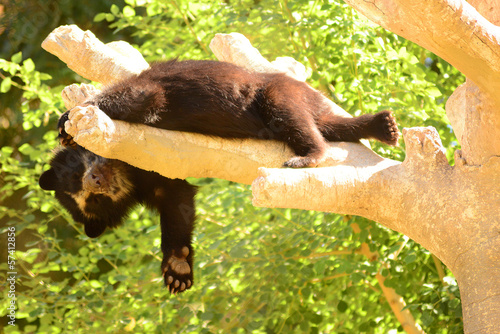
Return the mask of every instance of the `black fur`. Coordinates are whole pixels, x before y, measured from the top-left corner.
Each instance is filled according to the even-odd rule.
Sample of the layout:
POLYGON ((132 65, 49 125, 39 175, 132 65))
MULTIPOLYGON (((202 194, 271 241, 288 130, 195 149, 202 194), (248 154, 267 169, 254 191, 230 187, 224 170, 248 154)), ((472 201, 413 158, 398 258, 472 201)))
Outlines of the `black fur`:
POLYGON ((398 130, 392 114, 387 110, 374 115, 366 115, 356 118, 347 118, 335 116, 321 94, 306 84, 279 73, 266 74, 249 72, 242 68, 229 63, 212 61, 173 61, 156 64, 139 75, 107 88, 88 103, 97 106, 112 118, 140 124, 146 124, 163 129, 192 132, 228 138, 251 138, 272 139, 286 142, 296 153, 297 157, 284 163, 284 167, 314 167, 322 161, 327 146, 325 141, 344 141, 357 142, 362 138, 373 138, 392 145, 396 144, 398 139, 398 130))
MULTIPOLYGON (((230 63, 207 61, 172 61, 155 64, 139 75, 109 87, 86 103, 97 106, 113 119, 142 124, 170 130, 193 132, 227 138, 251 138, 272 139, 285 142, 293 149, 297 156, 284 163, 284 167, 314 167, 322 161, 327 146, 326 141, 345 141, 356 142, 363 138, 373 138, 392 145, 396 144, 399 136, 395 120, 390 111, 353 118, 335 116, 321 95, 306 84, 295 80, 283 74, 261 74, 249 72, 230 63)), ((193 280, 191 235, 194 223, 194 202, 195 188, 183 180, 174 180, 163 177, 156 173, 142 170, 120 161, 102 158, 77 145, 64 130, 64 124, 68 119, 68 113, 64 113, 59 121, 60 140, 64 147, 56 153, 51 163, 51 168, 40 177, 40 186, 46 190, 55 190, 56 197, 71 214, 75 220, 84 224, 86 234, 90 237, 97 237, 108 228, 118 226, 131 208, 139 202, 157 210, 160 214, 162 237, 162 249, 164 256, 162 267, 165 283, 173 293, 184 291, 192 286, 193 280)))
POLYGON ((96 155, 80 146, 68 147, 58 150, 51 162, 51 169, 43 173, 38 182, 43 190, 55 190, 55 196, 70 213, 74 220, 84 224, 85 233, 90 237, 95 238, 102 234, 107 227, 112 228, 119 225, 132 207, 140 203, 158 211, 160 215, 161 231, 161 246, 164 257, 162 268, 165 281, 172 280, 168 285, 171 292, 179 292, 189 288, 193 282, 192 262, 193 258, 193 250, 191 244, 191 235, 193 230, 195 217, 194 198, 197 189, 184 180, 166 178, 156 173, 142 170, 117 160, 106 159, 96 155), (169 261, 175 257, 179 258, 176 264, 184 271, 176 270, 169 261), (189 252, 184 256, 183 250, 186 246, 189 252), (187 264, 188 272, 183 264, 187 264))

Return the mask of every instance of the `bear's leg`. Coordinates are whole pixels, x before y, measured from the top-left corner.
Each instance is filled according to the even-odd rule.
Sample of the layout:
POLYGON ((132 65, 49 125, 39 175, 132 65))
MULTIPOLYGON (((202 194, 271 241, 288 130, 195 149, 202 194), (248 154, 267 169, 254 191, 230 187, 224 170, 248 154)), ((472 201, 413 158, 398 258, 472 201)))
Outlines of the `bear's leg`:
POLYGON ((191 235, 194 228, 195 212, 194 199, 195 191, 195 187, 190 185, 184 180, 174 180, 166 179, 165 183, 155 188, 154 206, 156 206, 160 212, 161 228, 161 247, 163 254, 163 258, 161 268, 165 284, 171 293, 183 292, 191 287, 193 283, 193 262, 194 252, 191 243, 191 235))

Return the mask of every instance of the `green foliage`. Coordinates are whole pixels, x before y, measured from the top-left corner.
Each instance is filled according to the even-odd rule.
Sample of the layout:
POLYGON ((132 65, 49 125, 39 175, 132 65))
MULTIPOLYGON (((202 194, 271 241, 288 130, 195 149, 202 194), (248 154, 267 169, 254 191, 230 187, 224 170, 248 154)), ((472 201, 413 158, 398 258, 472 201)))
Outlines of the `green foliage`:
POLYGON ((8 93, 14 85, 23 91, 22 97, 24 101, 21 105, 21 111, 24 115, 23 128, 27 131, 35 127, 40 127, 43 121, 46 126, 50 114, 56 113, 63 108, 60 92, 61 88, 52 89, 42 82, 53 78, 48 74, 39 72, 35 70, 35 65, 32 59, 27 59, 22 62, 22 53, 20 52, 13 55, 10 62, 0 58, 0 71, 4 71, 5 75, 1 75, 2 80, 0 84, 0 93, 8 93), (17 83, 16 79, 20 79, 22 84, 17 83), (54 91, 58 92, 55 95, 54 91))
MULTIPOLYGON (((5 332, 72 333, 180 333, 395 333, 402 330, 383 295, 376 277, 378 272, 385 277, 385 284, 403 297, 417 322, 429 333, 461 333, 461 306, 456 282, 449 276, 441 277, 430 254, 412 241, 375 223, 362 218, 299 210, 254 208, 249 187, 221 180, 189 180, 201 187, 197 200, 197 226, 194 237, 195 253, 195 286, 179 296, 170 296, 163 284, 159 267, 161 261, 159 221, 156 215, 141 207, 135 209, 124 225, 96 239, 89 239, 50 193, 39 190, 37 180, 56 145, 55 121, 64 109, 59 95, 61 87, 50 88, 43 82, 51 77, 35 70, 36 62, 16 54, 10 61, 0 60, 0 92, 9 94, 14 90, 21 91, 23 97, 18 112, 23 114, 24 135, 30 135, 40 129, 47 133, 42 138, 0 148, 0 232, 3 239, 12 225, 16 228, 17 322, 13 328, 5 324, 5 332), (378 256, 369 259, 360 253, 362 243, 378 256)), ((278 56, 292 56, 309 67, 310 82, 354 115, 386 109, 393 109, 402 127, 431 125, 437 128, 451 160, 457 144, 444 114, 444 102, 463 78, 455 69, 425 50, 358 17, 350 7, 338 2, 272 1, 216 2, 209 0, 194 3, 187 1, 127 0, 124 5, 111 5, 109 12, 94 14, 95 26, 109 25, 117 32, 132 34, 137 46, 149 61, 173 58, 213 58, 208 45, 215 33, 241 32, 270 60, 278 56)), ((373 143, 374 149, 381 154, 399 160, 404 159, 404 150, 373 143)), ((6 312, 7 299, 2 298, 0 312, 6 312)), ((1 263, 2 280, 8 264, 1 263)))

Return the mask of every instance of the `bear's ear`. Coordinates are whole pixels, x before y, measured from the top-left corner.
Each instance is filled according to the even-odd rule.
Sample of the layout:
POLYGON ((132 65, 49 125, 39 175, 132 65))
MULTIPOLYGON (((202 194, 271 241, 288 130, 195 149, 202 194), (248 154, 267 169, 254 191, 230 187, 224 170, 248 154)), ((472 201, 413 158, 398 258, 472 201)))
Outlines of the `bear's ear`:
POLYGON ((106 228, 106 224, 102 222, 94 220, 90 221, 86 221, 84 224, 84 229, 87 236, 91 238, 95 238, 99 236, 104 232, 106 228))
POLYGON ((39 184, 42 189, 45 190, 56 190, 57 178, 57 176, 53 168, 52 168, 42 174, 39 180, 39 184))

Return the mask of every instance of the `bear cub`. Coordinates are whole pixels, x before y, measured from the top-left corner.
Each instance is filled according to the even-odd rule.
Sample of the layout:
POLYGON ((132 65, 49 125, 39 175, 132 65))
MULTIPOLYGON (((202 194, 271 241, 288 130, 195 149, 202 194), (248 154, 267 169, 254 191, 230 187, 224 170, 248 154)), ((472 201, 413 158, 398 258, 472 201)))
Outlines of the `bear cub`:
MULTIPOLYGON (((172 61, 154 64, 141 73, 104 89, 84 104, 97 106, 111 118, 171 130, 192 132, 226 138, 246 138, 271 139, 284 142, 297 154, 282 166, 295 168, 316 167, 324 158, 328 140, 356 142, 363 138, 372 138, 390 145, 397 145, 399 133, 394 116, 388 110, 349 119, 334 115, 324 97, 306 84, 281 73, 254 73, 232 64, 214 61, 172 61)), ((121 161, 101 157, 76 144, 64 127, 69 111, 61 116, 58 126, 61 146, 50 163, 51 168, 41 175, 39 182, 42 189, 55 191, 55 196, 77 222, 83 223, 85 232, 91 238, 99 237, 108 227, 113 228, 119 225, 134 205, 141 203, 159 212, 161 228, 162 270, 165 284, 173 294, 184 291, 193 285, 193 251, 191 240, 195 217, 194 198, 197 189, 184 180, 166 178, 156 173, 139 169, 121 161)))

